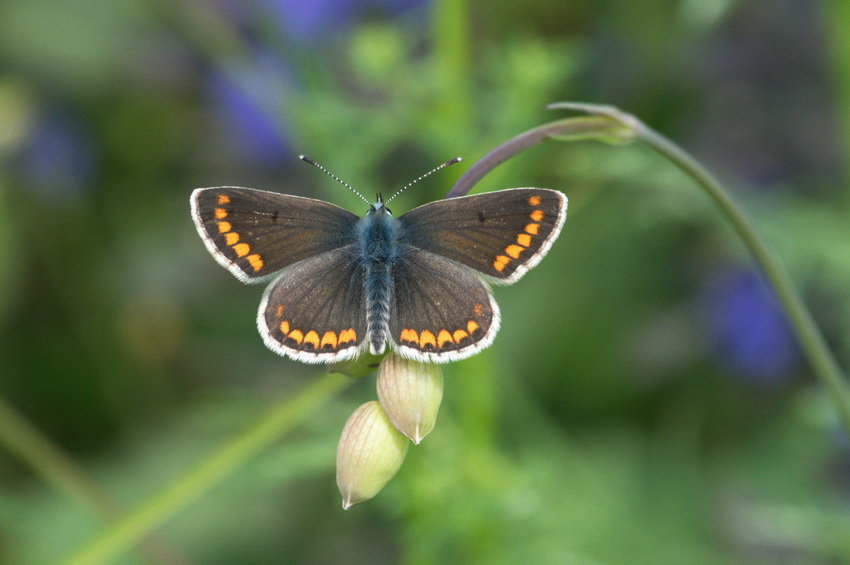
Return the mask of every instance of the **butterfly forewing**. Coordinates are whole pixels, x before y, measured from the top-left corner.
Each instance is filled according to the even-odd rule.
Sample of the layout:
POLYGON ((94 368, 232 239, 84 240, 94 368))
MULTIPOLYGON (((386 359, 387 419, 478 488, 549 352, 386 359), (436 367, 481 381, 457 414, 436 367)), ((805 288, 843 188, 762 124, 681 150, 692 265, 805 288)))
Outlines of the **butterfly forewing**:
POLYGON ((191 198, 193 219, 201 237, 214 258, 241 280, 248 282, 261 279, 303 259, 348 245, 353 241, 358 217, 350 212, 332 204, 313 199, 238 187, 214 187, 194 190, 191 198))
POLYGON ((562 193, 553 190, 533 188, 518 188, 433 202, 421 206, 401 216, 399 220, 401 227, 400 242, 455 260, 474 269, 500 284, 511 284, 541 260, 559 233, 566 215, 567 199, 562 193))
POLYGON ((390 304, 389 333, 395 349, 404 356, 420 361, 443 362, 465 358, 488 346, 496 335, 499 323, 499 311, 483 281, 471 270, 455 262, 428 252, 405 246, 400 247, 400 260, 392 270, 393 297, 390 304))
POLYGON ((267 346, 277 352, 303 362, 316 363, 332 363, 356 357, 362 349, 366 335, 366 312, 364 302, 364 270, 352 255, 352 245, 307 259, 285 270, 265 291, 258 314, 258 326, 267 346))

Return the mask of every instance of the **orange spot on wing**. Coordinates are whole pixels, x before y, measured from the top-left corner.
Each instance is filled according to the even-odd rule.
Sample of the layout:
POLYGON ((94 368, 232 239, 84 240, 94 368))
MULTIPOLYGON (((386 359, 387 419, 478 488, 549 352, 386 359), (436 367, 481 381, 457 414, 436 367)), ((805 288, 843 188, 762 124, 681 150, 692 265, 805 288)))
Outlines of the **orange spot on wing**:
POLYGON ((299 330, 292 330, 292 331, 288 333, 287 337, 293 340, 300 345, 302 342, 304 338, 304 333, 299 330))
POLYGON ((222 219, 228 216, 228 212, 226 209, 222 208, 216 208, 214 211, 214 217, 217 219, 222 219))
POLYGON ((288 335, 290 330, 290 326, 288 321, 281 321, 279 327, 284 336, 288 335))
POLYGON ((510 258, 502 255, 497 255, 494 261, 493 266, 495 270, 500 272, 504 270, 505 266, 510 262, 510 258))
POLYGON ((254 271, 258 271, 262 269, 264 265, 264 263, 260 255, 255 253, 250 255, 246 258, 249 262, 254 271))
POLYGON ((276 315, 278 318, 282 317, 284 310, 284 306, 279 304, 279 305, 276 306, 276 315))
POLYGON ((356 341, 357 337, 356 336, 356 331, 352 328, 340 331, 338 343, 340 346, 344 343, 352 342, 356 341))
POLYGON ((543 211, 538 209, 539 210, 535 210, 530 214, 530 218, 536 222, 540 222, 544 217, 544 213, 543 211))
POLYGON ((311 344, 315 349, 319 349, 320 339, 317 332, 311 329, 303 338, 303 344, 311 344))
POLYGON ((531 236, 527 234, 521 233, 517 235, 516 240, 518 244, 525 247, 529 247, 531 243, 531 236))
POLYGON ((534 223, 530 223, 526 225, 524 229, 526 233, 533 235, 538 235, 539 231, 540 224, 534 223))
POLYGON ((455 342, 459 342, 464 339, 468 337, 469 337, 469 332, 468 334, 465 330, 459 329, 453 333, 453 337, 455 341, 455 342))
POLYGON ((231 231, 232 227, 231 223, 226 221, 220 221, 217 223, 218 227, 219 233, 226 233, 230 231, 231 231))
POLYGON ((229 204, 231 200, 230 199, 229 195, 225 194, 218 194, 217 197, 217 203, 220 205, 224 205, 229 204))
POLYGON ((475 316, 480 317, 484 310, 483 304, 477 303, 473 306, 473 312, 475 316))
POLYGON ((418 334, 415 330, 406 328, 401 331, 400 336, 400 341, 404 341, 410 343, 418 345, 419 343, 419 338, 418 334))
POLYGON ((467 330, 469 334, 473 334, 478 328, 479 330, 479 324, 472 320, 467 321, 467 330))
POLYGON ((518 259, 520 255, 523 250, 523 248, 517 245, 512 245, 507 246, 504 250, 506 254, 515 259, 518 259))
POLYGON ((432 332, 428 330, 423 330, 420 335, 420 341, 419 346, 423 349, 429 344, 433 347, 437 346, 436 338, 432 332))
POLYGON ((438 348, 442 349, 445 343, 449 342, 453 343, 454 341, 453 337, 452 337, 451 333, 444 329, 443 329, 438 333, 437 340, 437 344, 438 348))
POLYGON ((337 345, 337 337, 336 333, 331 331, 326 331, 322 337, 321 342, 321 348, 323 348, 327 345, 330 345, 332 349, 335 349, 337 345))
POLYGON ((235 245, 234 244, 233 249, 238 257, 243 257, 250 252, 250 246, 246 243, 239 243, 235 245))
MULTIPOLYGON (((225 243, 229 246, 233 246, 239 241, 240 237, 238 233, 234 232, 230 232, 225 234, 225 243)), ((223 223, 225 222, 220 222, 223 223)))
POLYGON ((541 200, 540 196, 532 196, 527 199, 527 203, 531 206, 537 206, 540 204, 541 200))

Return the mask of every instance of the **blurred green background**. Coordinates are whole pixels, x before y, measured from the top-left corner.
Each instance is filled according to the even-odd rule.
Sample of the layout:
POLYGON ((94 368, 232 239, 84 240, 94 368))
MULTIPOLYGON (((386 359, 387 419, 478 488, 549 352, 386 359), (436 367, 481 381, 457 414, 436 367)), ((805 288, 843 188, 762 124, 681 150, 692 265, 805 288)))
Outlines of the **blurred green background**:
MULTIPOLYGON (((361 214, 363 202, 296 158, 309 154, 369 196, 389 192, 456 154, 466 160, 409 189, 392 207, 396 213, 443 196, 457 177, 487 150, 520 132, 567 114, 542 109, 549 102, 575 100, 618 105, 688 148, 734 189, 788 266, 843 367, 850 367, 850 169, 850 2, 793 0, 644 0, 492 2, 452 0, 175 0, 3 0, 0 14, 0 562, 29 564, 58 561, 96 537, 108 524, 62 483, 77 468, 120 508, 129 512, 323 372, 279 357, 265 348, 253 323, 262 288, 244 286, 212 260, 191 225, 188 196, 196 186, 237 185, 322 198, 361 214), (43 458, 44 441, 65 455, 58 462, 43 458)), ((475 191, 534 185, 562 190, 571 198, 567 223, 546 260, 514 287, 496 288, 504 325, 493 347, 475 358, 447 366, 445 398, 435 432, 411 450, 399 474, 376 499, 343 512, 334 479, 335 447, 342 425, 357 405, 375 397, 373 376, 361 379, 301 421, 298 427, 154 530, 154 552, 130 548, 112 563, 580 563, 850 563, 850 442, 796 344, 782 313, 723 219, 690 180, 645 147, 552 142, 523 153, 482 180, 475 191)))

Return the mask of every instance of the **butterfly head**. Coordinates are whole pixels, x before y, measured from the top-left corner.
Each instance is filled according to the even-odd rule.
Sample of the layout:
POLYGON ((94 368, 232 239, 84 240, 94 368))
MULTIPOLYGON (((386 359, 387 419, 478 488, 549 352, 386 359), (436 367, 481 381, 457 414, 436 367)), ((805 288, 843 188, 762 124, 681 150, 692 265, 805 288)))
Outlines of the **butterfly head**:
POLYGON ((378 193, 375 202, 371 204, 367 214, 371 216, 380 215, 385 216, 392 217, 392 211, 387 207, 382 195, 383 194, 378 193))

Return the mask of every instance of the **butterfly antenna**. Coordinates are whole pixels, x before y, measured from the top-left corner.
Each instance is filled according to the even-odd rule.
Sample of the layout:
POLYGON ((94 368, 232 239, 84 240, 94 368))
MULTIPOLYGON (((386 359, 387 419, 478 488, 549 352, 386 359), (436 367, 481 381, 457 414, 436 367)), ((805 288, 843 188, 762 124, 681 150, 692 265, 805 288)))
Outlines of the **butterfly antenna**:
POLYGON ((314 166, 347 188, 367 203, 370 205, 372 204, 362 195, 350 185, 332 173, 324 167, 306 155, 299 155, 299 159, 314 166))
POLYGON ((387 203, 397 196, 402 192, 414 184, 436 172, 448 166, 461 161, 463 159, 460 157, 456 157, 449 160, 436 167, 430 171, 424 174, 405 185, 394 194, 390 198, 386 200, 387 203))

